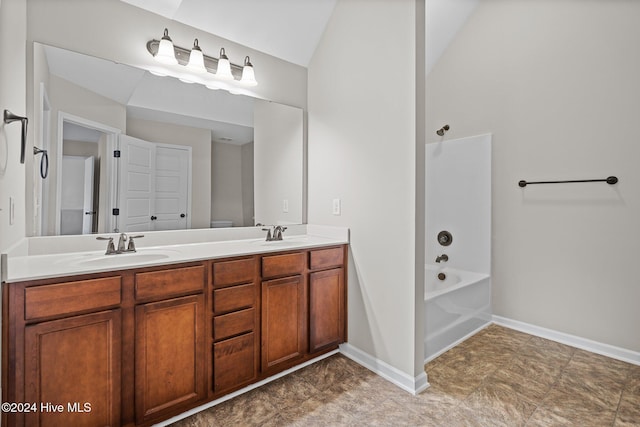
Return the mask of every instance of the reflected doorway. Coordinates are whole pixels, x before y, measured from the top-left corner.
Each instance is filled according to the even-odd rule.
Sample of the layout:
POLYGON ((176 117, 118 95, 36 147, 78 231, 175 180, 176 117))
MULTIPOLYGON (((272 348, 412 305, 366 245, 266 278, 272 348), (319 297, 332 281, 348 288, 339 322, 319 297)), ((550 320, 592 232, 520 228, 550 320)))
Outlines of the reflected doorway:
POLYGON ((56 200, 56 234, 61 235, 92 234, 110 230, 110 222, 109 207, 113 205, 111 199, 112 188, 109 167, 113 163, 110 159, 118 131, 107 126, 67 114, 61 113, 59 118, 58 137, 58 166, 56 200))

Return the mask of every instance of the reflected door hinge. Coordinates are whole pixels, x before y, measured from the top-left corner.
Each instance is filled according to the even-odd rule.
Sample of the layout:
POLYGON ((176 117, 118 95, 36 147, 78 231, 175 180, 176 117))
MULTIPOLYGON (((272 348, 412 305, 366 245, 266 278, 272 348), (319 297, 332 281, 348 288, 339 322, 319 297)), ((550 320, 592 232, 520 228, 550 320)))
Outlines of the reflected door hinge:
POLYGON ((112 209, 112 215, 117 216, 119 215, 119 208, 116 208, 112 209))
POLYGON ((121 156, 121 151, 119 150, 114 150, 114 155, 113 153, 114 158, 120 158, 121 156))

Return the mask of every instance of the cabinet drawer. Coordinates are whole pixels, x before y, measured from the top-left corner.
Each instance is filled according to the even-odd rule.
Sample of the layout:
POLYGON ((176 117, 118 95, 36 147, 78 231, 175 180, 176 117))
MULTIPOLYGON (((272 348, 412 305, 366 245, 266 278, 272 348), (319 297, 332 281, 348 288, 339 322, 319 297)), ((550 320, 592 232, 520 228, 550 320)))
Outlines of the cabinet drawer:
POLYGON ((251 284, 235 286, 221 289, 217 289, 213 291, 213 309, 215 314, 219 314, 237 310, 244 308, 251 307, 255 304, 255 286, 252 282, 251 284))
POLYGON ((243 283, 251 282, 254 280, 255 272, 255 260, 251 258, 249 259, 245 259, 230 261, 218 262, 213 264, 213 282, 215 288, 219 287, 243 283))
POLYGON ((314 250, 310 252, 310 270, 320 269, 334 267, 339 267, 343 265, 344 261, 344 251, 342 247, 337 248, 332 248, 326 249, 314 250))
POLYGON ((214 355, 213 360, 214 376, 214 392, 219 393, 228 389, 236 387, 251 381, 256 377, 257 370, 255 354, 256 346, 255 334, 253 332, 213 344, 213 351, 214 355))
POLYGON ((293 275, 299 274, 303 272, 305 264, 305 257, 306 253, 302 252, 298 253, 270 256, 266 256, 262 258, 262 277, 267 278, 280 276, 293 275))
POLYGON ((37 319, 51 316, 64 315, 80 312, 105 308, 119 305, 121 301, 121 276, 79 281, 25 288, 25 320, 37 319))
POLYGON ((214 340, 219 340, 253 330, 255 325, 255 309, 251 308, 245 310, 214 317, 214 334, 214 340))
POLYGON ((158 271, 139 273, 135 274, 135 295, 136 299, 144 299, 162 297, 198 291, 204 289, 205 279, 205 270, 204 266, 200 265, 199 266, 170 269, 158 271))

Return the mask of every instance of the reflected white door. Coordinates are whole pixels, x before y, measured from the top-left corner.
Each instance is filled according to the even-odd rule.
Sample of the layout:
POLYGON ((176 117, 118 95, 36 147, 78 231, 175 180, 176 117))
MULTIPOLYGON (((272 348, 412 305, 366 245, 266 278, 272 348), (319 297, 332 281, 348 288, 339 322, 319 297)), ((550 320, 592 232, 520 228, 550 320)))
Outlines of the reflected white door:
POLYGON ((125 135, 120 135, 120 150, 121 154, 120 163, 119 201, 118 205, 120 211, 118 228, 120 232, 133 232, 153 230, 153 212, 154 166, 155 148, 153 143, 125 135))
POLYGON ((93 224, 96 212, 94 211, 93 202, 94 174, 94 169, 95 159, 92 155, 84 160, 84 174, 83 199, 82 234, 91 234, 93 230, 93 224))
POLYGON ((93 198, 92 194, 93 186, 93 167, 94 157, 68 156, 62 156, 61 190, 60 219, 59 229, 61 235, 71 235, 91 233, 91 215, 85 215, 85 212, 91 211, 93 198), (85 217, 89 217, 88 232, 85 228, 85 217), (92 168, 88 172, 87 168, 92 168))
POLYGON ((155 209, 154 214, 157 218, 154 223, 154 230, 169 230, 190 228, 189 203, 189 181, 191 157, 191 147, 187 147, 164 144, 155 144, 155 190, 154 195, 155 209))

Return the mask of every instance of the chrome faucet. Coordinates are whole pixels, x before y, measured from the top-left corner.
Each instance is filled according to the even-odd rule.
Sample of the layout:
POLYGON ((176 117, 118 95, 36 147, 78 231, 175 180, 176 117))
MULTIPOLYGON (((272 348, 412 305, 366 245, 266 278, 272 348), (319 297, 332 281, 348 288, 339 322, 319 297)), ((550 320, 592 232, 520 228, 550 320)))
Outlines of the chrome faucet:
POLYGON ((448 261, 448 255, 444 254, 437 256, 436 260, 434 261, 437 263, 444 262, 448 261))
POLYGON ((262 228, 262 231, 267 231, 266 241, 279 241, 283 240, 283 238, 282 233, 288 228, 280 225, 276 225, 269 228, 262 228), (273 228, 273 233, 272 231, 273 228))
POLYGON ((117 249, 118 254, 119 253, 121 253, 125 252, 125 243, 127 239, 127 235, 124 233, 120 233, 119 238, 117 249))
POLYGON ((284 239, 283 238, 282 233, 288 228, 280 225, 278 225, 274 227, 273 240, 276 240, 280 241, 284 239))
POLYGON ((127 236, 124 232, 119 235, 119 239, 117 249, 115 248, 114 241, 114 237, 96 237, 96 240, 104 240, 108 241, 107 248, 105 255, 112 255, 125 253, 132 252, 136 252, 135 244, 133 239, 136 239, 144 237, 144 235, 130 236, 128 238, 128 245, 125 249, 125 244, 127 240, 127 236))

